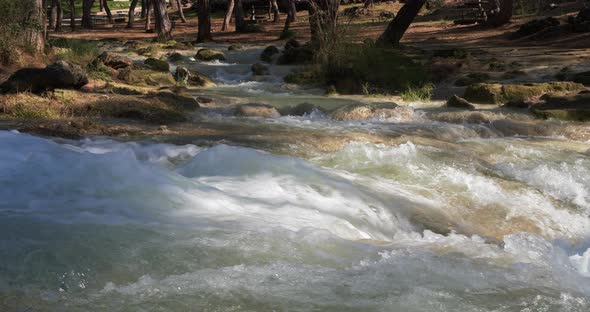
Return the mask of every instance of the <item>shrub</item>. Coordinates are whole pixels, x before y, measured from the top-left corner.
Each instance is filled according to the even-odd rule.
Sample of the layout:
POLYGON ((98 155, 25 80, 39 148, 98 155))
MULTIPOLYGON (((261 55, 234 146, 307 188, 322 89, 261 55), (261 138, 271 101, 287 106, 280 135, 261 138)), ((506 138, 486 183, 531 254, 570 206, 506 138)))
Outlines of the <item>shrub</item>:
POLYGON ((420 101, 426 101, 431 99, 433 95, 434 89, 434 85, 429 83, 419 87, 408 87, 407 89, 400 93, 401 98, 405 101, 413 101, 411 102, 420 101))
POLYGON ((54 49, 55 56, 59 59, 65 60, 80 65, 85 66, 94 60, 101 52, 96 43, 92 41, 75 39, 60 38, 50 39, 49 43, 54 49))
POLYGON ((414 88, 420 88, 426 85, 430 80, 428 72, 422 65, 395 49, 378 47, 369 41, 364 44, 347 44, 341 45, 330 51, 319 56, 319 67, 320 75, 326 83, 335 85, 338 89, 338 82, 344 78, 357 84, 360 89, 369 93, 402 92, 414 88))

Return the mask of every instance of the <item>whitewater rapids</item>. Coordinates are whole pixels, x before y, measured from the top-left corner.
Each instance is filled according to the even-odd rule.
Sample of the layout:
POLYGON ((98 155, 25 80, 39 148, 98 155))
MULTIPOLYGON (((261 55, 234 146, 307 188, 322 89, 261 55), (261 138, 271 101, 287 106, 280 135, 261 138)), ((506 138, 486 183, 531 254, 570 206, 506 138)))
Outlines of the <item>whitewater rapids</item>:
POLYGON ((306 160, 240 147, 217 145, 211 147, 179 146, 156 143, 126 143, 109 140, 55 141, 7 131, 0 132, 0 300, 7 307, 29 306, 34 311, 83 311, 94 310, 129 311, 311 311, 587 311, 590 306, 590 247, 585 238, 590 234, 588 157, 512 139, 469 140, 461 143, 473 152, 493 148, 495 163, 483 169, 468 160, 452 157, 453 153, 408 142, 395 147, 353 142, 340 151, 306 160))
POLYGON ((181 130, 209 122, 233 127, 229 138, 200 144, 172 145, 149 140, 125 142, 102 138, 71 140, 37 137, 15 131, 0 131, 0 312, 36 311, 335 311, 587 312, 590 306, 590 128, 582 124, 536 121, 492 111, 462 113, 401 107, 399 118, 336 122, 319 113, 301 117, 286 116, 276 119, 236 118, 227 114, 223 104, 257 102, 286 106, 309 102, 328 108, 371 100, 365 98, 325 97, 321 91, 286 87, 280 78, 290 71, 289 67, 271 66, 271 76, 261 80, 253 78, 249 67, 258 60, 262 47, 249 47, 243 51, 227 52, 228 62, 186 61, 186 66, 210 75, 218 85, 193 95, 210 97, 218 105, 181 130))

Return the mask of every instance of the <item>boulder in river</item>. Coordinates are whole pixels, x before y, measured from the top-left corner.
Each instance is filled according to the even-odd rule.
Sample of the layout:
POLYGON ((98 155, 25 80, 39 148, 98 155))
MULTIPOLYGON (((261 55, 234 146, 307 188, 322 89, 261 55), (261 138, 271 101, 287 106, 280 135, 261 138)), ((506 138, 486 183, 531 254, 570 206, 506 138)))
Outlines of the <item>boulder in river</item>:
POLYGON ((177 82, 185 83, 192 86, 207 87, 214 86, 215 84, 210 78, 205 75, 195 71, 187 69, 187 68, 182 66, 178 66, 175 73, 175 78, 177 82))
POLYGON ((274 62, 273 61, 273 58, 274 56, 279 54, 280 52, 278 48, 276 46, 272 45, 267 47, 266 47, 261 54, 260 59, 265 62, 270 63, 274 62))
POLYGON ((325 110, 318 106, 314 104, 306 102, 297 105, 293 107, 289 107, 286 111, 287 114, 293 116, 302 116, 309 115, 315 112, 325 112, 325 110))
POLYGON ((150 69, 157 71, 163 72, 167 72, 170 71, 170 66, 168 62, 163 60, 161 60, 154 58, 147 58, 143 63, 150 67, 150 69))
POLYGON ((228 51, 238 51, 243 49, 243 46, 238 44, 233 44, 228 47, 228 51))
POLYGON ((482 83, 469 86, 466 90, 463 97, 469 102, 483 104, 500 104, 518 100, 524 100, 552 92, 565 92, 580 91, 586 88, 582 84, 571 82, 549 82, 545 83, 512 84, 482 83))
POLYGON ((183 61, 185 58, 185 56, 180 53, 176 52, 175 52, 168 54, 168 60, 175 63, 183 61))
POLYGON ((344 121, 359 120, 367 120, 396 117, 397 113, 395 110, 400 106, 394 103, 371 103, 367 104, 361 103, 356 103, 352 104, 349 104, 332 111, 329 115, 332 119, 344 121))
POLYGON ((61 60, 49 65, 45 68, 24 68, 17 71, 4 82, 0 86, 1 93, 13 93, 30 91, 37 94, 58 89, 79 89, 89 82, 87 74, 80 66, 61 60))
POLYGON ((281 115, 276 108, 270 105, 264 104, 253 103, 244 104, 240 105, 236 108, 236 115, 243 117, 254 117, 273 118, 277 118, 281 116, 281 115))
POLYGON ((133 61, 130 59, 119 54, 112 52, 104 52, 94 60, 94 64, 101 63, 108 67, 119 70, 120 69, 129 67, 133 65, 133 61))
POLYGON ((590 121, 590 93, 586 92, 582 92, 576 95, 565 96, 553 95, 547 95, 542 98, 544 102, 540 104, 531 107, 531 111, 536 115, 543 118, 553 118, 562 120, 583 121, 590 121))
POLYGON ((453 108, 458 108, 471 110, 475 109, 475 106, 464 99, 455 95, 453 95, 446 103, 446 107, 453 108))
POLYGON ((225 55, 222 51, 211 49, 200 49, 195 56, 195 59, 203 61, 215 61, 213 60, 225 61, 226 59, 225 55))
POLYGON ((291 45, 286 45, 286 48, 281 55, 278 61, 279 64, 287 65, 296 64, 304 64, 308 63, 312 61, 314 56, 314 50, 310 44, 300 45, 293 43, 289 44, 291 45))
POLYGON ((260 63, 256 63, 252 65, 251 68, 252 71, 255 76, 260 76, 267 75, 270 73, 269 68, 265 65, 260 63))

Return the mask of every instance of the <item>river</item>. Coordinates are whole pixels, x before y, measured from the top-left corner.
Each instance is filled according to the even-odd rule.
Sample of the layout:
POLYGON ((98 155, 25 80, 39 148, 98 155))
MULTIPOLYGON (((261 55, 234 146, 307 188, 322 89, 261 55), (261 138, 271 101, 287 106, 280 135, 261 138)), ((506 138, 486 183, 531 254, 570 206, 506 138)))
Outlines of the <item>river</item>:
MULTIPOLYGON (((260 135, 232 140, 231 136, 216 141, 173 144, 159 140, 121 141, 100 137, 75 140, 37 137, 15 131, 0 131, 0 311, 524 311, 586 311, 590 310, 590 140, 571 133, 589 132, 587 125, 511 120, 507 114, 492 112, 492 122, 445 122, 447 112, 427 110, 435 102, 400 109, 400 116, 359 121, 334 121, 318 111, 306 116, 271 119, 230 117, 221 106, 209 108, 194 121, 258 129, 260 135), (255 139, 281 132, 275 141, 255 139)), ((273 65, 271 77, 259 81, 249 74, 250 65, 260 52, 260 48, 249 48, 244 51, 228 53, 228 62, 202 63, 187 61, 193 68, 210 74, 219 85, 194 95, 211 97, 217 103, 263 102, 279 106, 310 102, 327 108, 376 99, 356 97, 324 97, 320 91, 295 88, 282 84, 279 78, 291 69, 273 65)))

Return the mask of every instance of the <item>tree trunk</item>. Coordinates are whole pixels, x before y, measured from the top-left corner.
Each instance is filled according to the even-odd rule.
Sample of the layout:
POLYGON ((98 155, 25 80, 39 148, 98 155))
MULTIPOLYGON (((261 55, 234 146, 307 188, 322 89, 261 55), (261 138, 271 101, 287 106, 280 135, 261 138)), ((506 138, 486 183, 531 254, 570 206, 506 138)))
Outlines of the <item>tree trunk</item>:
POLYGON ((296 8, 293 0, 287 0, 287 6, 288 4, 287 11, 287 16, 283 30, 283 34, 285 34, 290 28, 290 24, 296 20, 296 8))
POLYGON ((151 12, 153 8, 152 0, 146 0, 145 25, 145 30, 146 32, 150 32, 151 30, 151 12))
POLYGON ((45 45, 45 32, 46 28, 45 15, 45 8, 43 0, 35 0, 31 3, 33 6, 27 19, 27 24, 30 26, 27 28, 25 40, 27 45, 33 50, 38 53, 43 52, 45 45))
POLYGON ((103 4, 104 10, 106 11, 107 17, 110 24, 113 24, 113 17, 109 7, 108 4, 107 0, 98 0, 101 1, 103 4))
POLYGON ((132 0, 128 13, 128 22, 126 28, 130 29, 134 27, 135 15, 135 11, 138 1, 139 0, 132 0))
POLYGON ((227 31, 229 28, 231 17, 233 15, 235 2, 233 1, 235 0, 229 0, 228 3, 228 7, 224 19, 222 27, 222 31, 227 31))
POLYGON ((336 30, 339 6, 340 4, 340 0, 319 0, 315 2, 310 2, 309 13, 309 19, 311 34, 311 41, 314 46, 318 48, 322 46, 328 42, 332 41, 336 34, 336 30))
POLYGON ((235 6, 234 10, 235 14, 235 26, 236 32, 242 32, 244 31, 246 27, 246 23, 245 21, 242 0, 235 0, 235 6))
POLYGON ((277 0, 271 0, 271 7, 273 14, 273 23, 278 23, 280 20, 279 10, 277 2, 277 0))
POLYGON ((103 3, 102 1, 104 0, 99 0, 99 11, 102 12, 104 11, 103 3))
POLYGON ((70 0, 70 24, 71 30, 73 33, 76 29, 75 14, 75 0, 70 0))
POLYGON ((507 24, 511 20, 513 13, 513 0, 496 0, 496 7, 489 13, 488 18, 486 24, 493 27, 498 27, 507 24))
POLYGON ((170 2, 169 0, 170 7, 170 11, 173 12, 177 10, 178 10, 179 5, 178 4, 176 1, 177 0, 171 0, 170 2))
POLYGON ((296 5, 294 0, 288 0, 288 14, 287 18, 289 21, 290 22, 296 22, 297 20, 297 14, 296 5))
POLYGON ((83 6, 82 23, 82 27, 86 29, 92 29, 93 25, 91 15, 91 10, 94 3, 94 0, 83 0, 83 6))
POLYGON ((419 12, 426 2, 426 0, 407 0, 407 1, 395 17, 390 23, 384 33, 380 37, 377 42, 379 45, 386 46, 398 46, 401 39, 419 12))
POLYGON ((198 0, 198 33, 197 42, 199 43, 203 42, 212 41, 211 30, 211 22, 210 11, 209 0, 198 0))
POLYGON ((158 33, 158 39, 161 41, 167 41, 172 39, 172 26, 168 15, 166 9, 166 4, 165 0, 152 0, 154 12, 155 19, 156 29, 158 33))
POLYGON ((57 5, 57 19, 56 23, 55 28, 54 27, 55 32, 60 32, 62 31, 63 15, 63 9, 61 5, 61 1, 59 0, 56 1, 57 5))
POLYGON ((187 21, 184 15, 183 11, 183 7, 181 1, 182 0, 172 0, 172 3, 176 3, 178 7, 179 16, 181 20, 182 23, 187 23, 187 21))
POLYGON ((53 0, 51 1, 51 5, 50 14, 49 23, 48 27, 51 29, 54 29, 56 25, 57 19, 57 9, 58 11, 57 4, 58 0, 53 0))
POLYGON ((141 0, 142 2, 141 18, 146 18, 146 13, 149 6, 148 1, 149 0, 141 0))

